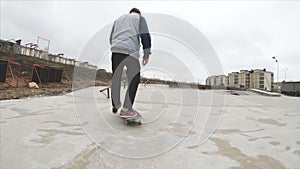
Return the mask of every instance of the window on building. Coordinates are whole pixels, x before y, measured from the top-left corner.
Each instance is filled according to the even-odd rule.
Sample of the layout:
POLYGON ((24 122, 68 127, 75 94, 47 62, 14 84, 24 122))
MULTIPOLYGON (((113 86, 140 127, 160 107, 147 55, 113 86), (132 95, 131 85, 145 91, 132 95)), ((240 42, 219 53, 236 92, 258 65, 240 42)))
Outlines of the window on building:
POLYGON ((264 81, 264 77, 260 77, 260 81, 264 81))
POLYGON ((264 85, 261 85, 260 83, 259 87, 260 89, 264 89, 264 85))
POLYGON ((273 73, 271 73, 271 79, 273 82, 274 77, 273 73))
POLYGON ((260 77, 263 77, 264 75, 264 73, 260 73, 260 77))
POLYGON ((238 75, 236 75, 238 74, 234 75, 234 84, 238 84, 238 75))

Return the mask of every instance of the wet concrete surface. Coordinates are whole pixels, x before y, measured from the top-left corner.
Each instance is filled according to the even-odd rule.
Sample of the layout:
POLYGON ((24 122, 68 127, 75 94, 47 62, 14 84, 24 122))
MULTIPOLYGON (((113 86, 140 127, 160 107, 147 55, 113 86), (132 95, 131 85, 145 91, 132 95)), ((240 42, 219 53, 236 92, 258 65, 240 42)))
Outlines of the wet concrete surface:
MULTIPOLYGON (((21 168, 88 168, 217 168, 273 168, 300 168, 300 103, 300 98, 283 96, 279 97, 270 97, 252 94, 247 94, 238 96, 232 95, 227 91, 216 90, 172 89, 165 86, 140 86, 136 99, 135 107, 144 117, 142 125, 125 125, 123 120, 116 115, 111 113, 111 101, 98 92, 102 87, 93 87, 66 94, 62 96, 58 96, 1 101, 0 106, 1 145, 0 168, 8 169, 21 168)), ((123 97, 126 90, 122 89, 123 97)))

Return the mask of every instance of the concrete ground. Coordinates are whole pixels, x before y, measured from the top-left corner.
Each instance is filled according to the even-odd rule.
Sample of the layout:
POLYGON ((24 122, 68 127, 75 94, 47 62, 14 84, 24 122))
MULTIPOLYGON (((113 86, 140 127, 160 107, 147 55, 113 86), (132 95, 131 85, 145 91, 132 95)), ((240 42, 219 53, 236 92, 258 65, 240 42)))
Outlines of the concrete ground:
MULTIPOLYGON (((111 113, 111 105, 109 100, 98 91, 104 87, 93 87, 66 94, 62 96, 58 96, 1 101, 0 106, 1 144, 0 169, 7 169, 32 168, 36 169, 53 168, 159 168, 208 168, 212 169, 233 168, 268 168, 272 169, 279 168, 300 169, 300 98, 283 96, 279 97, 270 97, 258 95, 248 92, 243 95, 232 95, 227 91, 223 91, 184 89, 171 89, 165 86, 146 86, 140 85, 136 100, 135 107, 143 116, 143 125, 125 125, 123 120, 116 115, 111 113)), ((126 89, 122 89, 123 96, 126 89)))

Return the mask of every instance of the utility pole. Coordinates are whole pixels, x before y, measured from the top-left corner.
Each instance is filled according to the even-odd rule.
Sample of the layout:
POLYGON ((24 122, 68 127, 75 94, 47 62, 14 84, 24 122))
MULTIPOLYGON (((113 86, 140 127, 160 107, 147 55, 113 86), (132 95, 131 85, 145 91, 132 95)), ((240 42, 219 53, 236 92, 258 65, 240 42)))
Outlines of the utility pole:
POLYGON ((271 58, 274 59, 277 64, 277 82, 279 82, 279 63, 278 59, 274 56, 271 58))

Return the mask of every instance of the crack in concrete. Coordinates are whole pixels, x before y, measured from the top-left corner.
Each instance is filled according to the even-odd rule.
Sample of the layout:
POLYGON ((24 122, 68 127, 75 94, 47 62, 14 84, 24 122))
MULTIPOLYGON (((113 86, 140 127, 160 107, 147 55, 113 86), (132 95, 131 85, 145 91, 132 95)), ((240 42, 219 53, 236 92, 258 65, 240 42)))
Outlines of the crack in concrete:
POLYGON ((268 143, 275 146, 280 144, 281 143, 276 141, 272 141, 270 142, 268 143))
POLYGON ((264 129, 249 130, 243 131, 239 129, 219 129, 215 131, 216 134, 220 133, 225 135, 236 134, 236 133, 238 134, 245 133, 249 133, 263 131, 264 129))
POLYGON ((274 137, 268 136, 263 136, 265 137, 260 137, 248 139, 248 141, 255 141, 261 139, 269 139, 270 137, 270 139, 274 137))
POLYGON ((256 119, 248 117, 246 118, 257 122, 263 124, 273 125, 281 127, 284 126, 286 126, 286 123, 281 123, 271 118, 265 118, 263 119, 259 118, 261 119, 256 119))
POLYGON ((79 126, 88 124, 88 122, 85 122, 81 124, 77 123, 79 124, 70 124, 59 121, 45 121, 41 123, 54 123, 59 125, 59 127, 78 127, 79 126))

